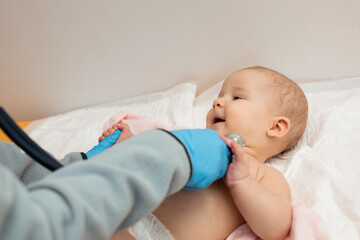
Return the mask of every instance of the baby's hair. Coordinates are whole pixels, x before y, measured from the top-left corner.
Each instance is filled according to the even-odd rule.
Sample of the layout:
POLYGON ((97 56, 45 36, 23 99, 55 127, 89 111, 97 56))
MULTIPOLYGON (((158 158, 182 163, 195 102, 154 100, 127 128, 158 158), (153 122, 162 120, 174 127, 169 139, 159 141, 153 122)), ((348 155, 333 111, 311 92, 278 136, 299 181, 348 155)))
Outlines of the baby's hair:
POLYGON ((272 91, 274 101, 277 106, 280 110, 280 114, 285 116, 290 119, 290 129, 288 133, 285 137, 287 143, 284 148, 283 152, 292 148, 299 140, 303 134, 305 130, 307 122, 308 114, 308 105, 306 97, 304 93, 300 87, 293 81, 288 78, 284 75, 274 70, 260 66, 255 66, 244 69, 249 69, 258 70, 264 73, 269 75, 271 80, 270 86, 268 89, 272 91))

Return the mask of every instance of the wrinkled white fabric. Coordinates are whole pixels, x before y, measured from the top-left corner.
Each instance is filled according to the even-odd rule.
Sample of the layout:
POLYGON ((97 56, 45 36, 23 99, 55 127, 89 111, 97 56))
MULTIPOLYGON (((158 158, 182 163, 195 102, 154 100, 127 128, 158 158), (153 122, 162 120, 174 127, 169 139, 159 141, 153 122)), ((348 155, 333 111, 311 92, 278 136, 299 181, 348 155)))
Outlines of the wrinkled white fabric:
POLYGON ((307 203, 309 207, 320 215, 325 221, 333 239, 360 239, 360 193, 359 189, 360 157, 360 88, 350 89, 350 90, 315 93, 308 93, 309 107, 309 120, 307 128, 301 141, 293 152, 283 157, 289 161, 275 161, 274 166, 278 167, 284 174, 290 186, 291 192, 307 203))
POLYGON ((66 153, 82 151, 86 152, 94 146, 98 144, 98 137, 102 135, 104 123, 114 115, 125 109, 131 109, 132 113, 142 115, 150 116, 156 120, 163 122, 166 126, 172 126, 176 125, 192 128, 192 106, 195 98, 196 90, 196 85, 187 83, 176 86, 166 91, 123 100, 107 104, 80 109, 45 119, 40 123, 38 127, 31 132, 31 137, 37 141, 43 148, 50 152, 57 158, 62 158, 66 153))
POLYGON ((164 225, 152 214, 150 214, 146 217, 144 217, 141 221, 137 222, 134 226, 130 228, 129 232, 135 239, 140 240, 174 240, 174 238, 164 225))

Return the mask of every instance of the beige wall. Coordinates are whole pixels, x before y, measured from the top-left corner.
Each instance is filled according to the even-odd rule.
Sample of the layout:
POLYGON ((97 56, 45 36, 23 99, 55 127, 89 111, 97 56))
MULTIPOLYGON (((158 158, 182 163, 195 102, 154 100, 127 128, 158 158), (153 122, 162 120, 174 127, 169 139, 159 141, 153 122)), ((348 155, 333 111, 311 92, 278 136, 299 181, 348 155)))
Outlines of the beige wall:
POLYGON ((225 77, 234 70, 251 65, 262 65, 273 68, 298 81, 356 76, 360 76, 360 0, 334 0, 247 0, 204 0, 180 1, 158 0, 147 1, 131 0, 107 0, 102 1, 88 0, 65 0, 59 1, 37 0, 28 1, 16 0, 0 0, 0 103, 18 120, 33 120, 87 106, 116 100, 160 90, 164 90, 180 82, 191 81, 198 83, 200 91, 225 77))

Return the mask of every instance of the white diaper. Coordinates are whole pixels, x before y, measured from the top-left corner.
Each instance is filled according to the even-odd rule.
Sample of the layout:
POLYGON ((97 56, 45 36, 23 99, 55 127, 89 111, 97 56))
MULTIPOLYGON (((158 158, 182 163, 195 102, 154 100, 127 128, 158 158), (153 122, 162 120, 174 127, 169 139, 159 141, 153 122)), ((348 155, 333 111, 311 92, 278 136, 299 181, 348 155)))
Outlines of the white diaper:
POLYGON ((132 227, 129 229, 129 233, 137 240, 175 240, 175 239, 167 229, 153 214, 150 214, 146 217, 145 217, 138 222, 132 227))

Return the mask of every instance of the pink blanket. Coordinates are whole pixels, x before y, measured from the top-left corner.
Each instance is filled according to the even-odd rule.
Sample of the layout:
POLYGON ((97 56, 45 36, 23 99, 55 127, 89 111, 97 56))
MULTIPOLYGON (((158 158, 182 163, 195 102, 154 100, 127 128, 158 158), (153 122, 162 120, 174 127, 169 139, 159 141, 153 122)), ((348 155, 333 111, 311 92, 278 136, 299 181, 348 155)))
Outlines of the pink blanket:
MULTIPOLYGON (((293 219, 291 229, 286 239, 289 240, 326 240, 330 239, 326 225, 320 217, 308 208, 306 206, 303 202, 294 198, 291 203, 293 211, 293 219)), ((129 111, 122 111, 107 121, 104 126, 104 130, 108 129, 115 123, 122 121, 127 124, 128 124, 132 135, 136 135, 144 131, 159 128, 170 130, 178 129, 181 127, 170 127, 156 121, 146 116, 135 115, 130 113, 129 111)), ((261 239, 255 235, 247 224, 243 224, 228 236, 227 240, 246 240, 261 239)))
MULTIPOLYGON (((326 226, 322 219, 315 213, 308 208, 307 208, 305 204, 299 200, 295 199, 292 199, 293 219, 291 229, 289 233, 286 238, 286 240, 304 240, 302 239, 311 240, 326 240, 330 239, 330 237, 326 226)), ((243 224, 230 234, 226 240, 250 240, 261 239, 255 235, 247 224, 243 224)))
POLYGON ((147 116, 137 115, 131 113, 130 111, 125 110, 120 112, 107 121, 104 126, 104 130, 106 130, 112 127, 112 125, 121 121, 127 124, 128 124, 130 131, 132 135, 136 135, 147 130, 155 129, 158 128, 162 128, 168 130, 172 130, 179 129, 179 127, 175 127, 171 128, 147 116))

